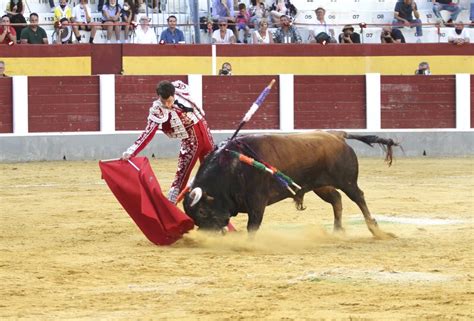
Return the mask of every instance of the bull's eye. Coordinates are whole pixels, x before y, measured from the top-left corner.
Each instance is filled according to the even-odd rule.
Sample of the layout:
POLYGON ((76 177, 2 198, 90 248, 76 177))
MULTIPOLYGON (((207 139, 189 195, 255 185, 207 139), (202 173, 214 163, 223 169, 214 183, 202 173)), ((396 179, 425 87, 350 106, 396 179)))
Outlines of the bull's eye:
POLYGON ((202 210, 204 209, 199 209, 199 211, 198 212, 200 217, 207 217, 206 211, 202 210))

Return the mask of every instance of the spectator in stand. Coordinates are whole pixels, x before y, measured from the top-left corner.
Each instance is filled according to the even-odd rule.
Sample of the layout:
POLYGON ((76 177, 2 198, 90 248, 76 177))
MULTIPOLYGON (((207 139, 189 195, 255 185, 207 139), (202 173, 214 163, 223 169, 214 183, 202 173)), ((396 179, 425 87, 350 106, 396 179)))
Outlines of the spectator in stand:
POLYGON ((222 65, 221 69, 219 71, 218 75, 223 76, 231 76, 232 74, 232 67, 230 63, 228 62, 224 62, 222 65))
MULTIPOLYGON (((249 9, 250 15, 250 26, 252 26, 256 29, 258 27, 261 20, 265 18, 266 20, 267 16, 267 12, 265 4, 266 3, 262 0, 251 0, 251 5, 249 9)), ((268 19, 267 22, 268 24, 268 19)))
MULTIPOLYGON (((222 19, 225 19, 228 25, 230 25, 229 29, 234 33, 235 39, 237 39, 237 31, 235 25, 235 14, 233 0, 212 0, 212 17, 215 23, 219 24, 222 19)), ((212 28, 215 30, 219 30, 219 28, 212 28)))
POLYGON ((462 10, 460 6, 456 3, 451 0, 432 0, 433 6, 433 11, 436 17, 448 27, 453 27, 453 21, 456 21, 457 17, 461 11, 462 10), (451 12, 449 20, 446 22, 444 21, 440 12, 444 10, 451 12))
POLYGON ((276 31, 274 37, 274 42, 277 43, 302 43, 302 39, 300 35, 295 27, 291 25, 289 16, 284 15, 280 17, 280 26, 276 31))
POLYGON ((390 26, 384 26, 382 30, 381 37, 381 43, 405 43, 405 39, 402 33, 399 29, 393 28, 390 26))
POLYGON ((121 8, 119 4, 117 4, 117 0, 108 0, 104 6, 102 12, 102 22, 104 26, 107 30, 107 43, 111 43, 112 34, 115 32, 116 40, 117 43, 121 43, 120 37, 121 27, 118 23, 120 23, 121 8))
MULTIPOLYGON (((135 0, 135 7, 138 13, 147 13, 147 8, 145 0, 135 0)), ((148 7, 148 12, 152 12, 154 10, 150 7, 148 7)))
POLYGON ((316 23, 313 30, 310 31, 310 35, 313 39, 310 40, 310 42, 323 44, 330 43, 338 43, 334 37, 334 33, 335 34, 333 29, 328 27, 325 18, 325 8, 319 7, 315 10, 316 16, 316 23))
POLYGON ((431 73, 429 64, 426 62, 420 62, 417 70, 415 70, 415 74, 418 75, 430 75, 431 73))
POLYGON ((132 22, 135 21, 136 10, 134 6, 134 2, 131 0, 125 0, 123 6, 121 10, 121 19, 124 24, 121 29, 124 31, 124 43, 128 43, 129 41, 130 28, 132 27, 133 28, 132 22))
POLYGON ((72 13, 71 21, 74 23, 73 28, 75 34, 79 34, 79 30, 84 30, 90 32, 89 43, 93 43, 94 38, 97 30, 97 26, 90 25, 92 21, 91 14, 91 10, 88 4, 88 0, 80 0, 80 3, 73 8, 72 13))
POLYGON ((342 29, 342 33, 339 36, 339 43, 361 43, 360 36, 358 33, 354 32, 354 27, 351 25, 347 25, 342 29))
POLYGON ((136 29, 135 32, 135 36, 134 43, 141 44, 157 44, 157 36, 153 28, 150 28, 149 24, 151 19, 148 17, 144 15, 142 15, 139 20, 139 25, 136 29))
POLYGON ((461 21, 457 21, 454 26, 454 29, 450 29, 450 30, 448 34, 448 42, 452 44, 458 45, 462 45, 468 43, 470 43, 470 37, 469 32, 468 30, 464 28, 464 23, 461 21))
POLYGON ((258 25, 258 30, 253 31, 253 44, 266 44, 273 43, 273 37, 272 33, 268 30, 268 20, 264 18, 262 19, 261 19, 258 25))
POLYGON ((281 22, 280 18, 284 15, 288 17, 290 21, 296 16, 297 12, 297 8, 288 0, 275 0, 273 4, 271 5, 270 10, 270 16, 271 14, 273 24, 276 25, 281 22))
POLYGON ((48 40, 46 32, 43 28, 38 25, 39 17, 37 13, 31 13, 29 17, 30 23, 28 27, 23 29, 20 38, 22 44, 48 44, 48 40))
POLYGON ((184 34, 181 30, 176 27, 177 23, 177 19, 175 15, 171 15, 167 18, 168 28, 162 31, 160 38, 160 43, 177 44, 177 43, 182 44, 186 43, 185 42, 184 34))
POLYGON ((227 28, 228 24, 226 19, 225 18, 221 18, 218 22, 219 29, 214 31, 212 35, 212 43, 219 44, 231 44, 236 43, 236 39, 234 33, 230 30, 227 28))
POLYGON ((21 23, 25 24, 25 25, 12 27, 15 29, 16 35, 21 35, 22 30, 26 27, 26 20, 24 16, 24 12, 25 8, 22 0, 10 0, 7 5, 5 12, 9 17, 10 23, 21 23))
MULTIPOLYGON (((420 15, 418 11, 416 3, 412 0, 404 0, 396 3, 394 11, 394 19, 392 23, 394 27, 412 27, 410 28, 416 27, 416 31, 415 36, 417 37, 422 37, 423 34, 422 29, 422 24, 420 18, 419 20, 420 15)), ((420 38, 416 42, 421 42, 420 38)))
POLYGON ((55 33, 56 39, 53 39, 53 43, 58 44, 72 44, 72 32, 73 34, 72 28, 68 19, 64 17, 59 21, 58 28, 57 28, 55 33))
POLYGON ((249 26, 250 20, 250 15, 244 3, 240 3, 238 6, 239 11, 238 12, 235 18, 235 20, 237 28, 237 42, 242 43, 248 43, 248 40, 247 40, 250 36, 250 30, 249 26), (240 31, 243 31, 243 39, 241 38, 240 37, 240 31))
POLYGON ((474 0, 471 0, 470 7, 470 16, 471 24, 471 28, 474 28, 474 0))
POLYGON ((4 61, 0 61, 0 78, 3 77, 8 77, 5 73, 5 63, 4 61))
POLYGON ((10 19, 8 15, 5 15, 1 17, 0 33, 0 44, 4 44, 11 45, 16 44, 17 40, 17 36, 16 31, 10 24, 10 19))

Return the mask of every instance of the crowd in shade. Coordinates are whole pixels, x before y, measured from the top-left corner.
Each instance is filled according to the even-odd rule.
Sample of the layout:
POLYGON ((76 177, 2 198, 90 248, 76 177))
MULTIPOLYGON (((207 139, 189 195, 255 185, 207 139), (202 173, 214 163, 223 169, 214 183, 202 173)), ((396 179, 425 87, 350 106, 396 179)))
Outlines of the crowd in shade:
MULTIPOLYGON (((60 0, 55 6, 55 0, 48 0, 53 14, 54 31, 52 39, 48 39, 47 32, 39 23, 39 13, 29 13, 29 24, 25 18, 25 0, 9 0, 0 27, 0 43, 9 45, 18 44, 45 44, 49 43, 68 44, 86 42, 95 43, 97 31, 101 30, 106 43, 173 44, 186 43, 185 32, 176 15, 161 12, 161 1, 127 0, 99 0, 97 9, 101 21, 93 21, 91 8, 87 0, 80 0, 74 7, 66 0, 60 0), (156 26, 152 24, 149 13, 159 12, 165 15, 167 26, 158 34, 156 26), (89 36, 84 39, 84 32, 89 36)), ((209 15, 200 17, 199 26, 202 31, 205 42, 219 44, 262 44, 279 43, 352 44, 361 43, 361 32, 365 26, 345 25, 340 33, 336 34, 334 26, 326 22, 326 9, 318 6, 314 10, 314 24, 302 26, 294 21, 299 9, 290 0, 260 1, 254 0, 237 3, 232 0, 212 0, 209 15), (301 36, 304 28, 305 37, 301 36)), ((417 42, 423 42, 423 27, 429 27, 422 24, 416 0, 397 0, 393 10, 392 24, 380 26, 380 43, 406 43, 404 31, 413 28, 417 42)), ((432 11, 437 23, 436 27, 449 27, 448 42, 458 45, 470 42, 470 29, 473 25, 474 17, 474 0, 470 0, 470 21, 462 22, 457 18, 463 9, 459 4, 450 0, 432 0, 432 11)))

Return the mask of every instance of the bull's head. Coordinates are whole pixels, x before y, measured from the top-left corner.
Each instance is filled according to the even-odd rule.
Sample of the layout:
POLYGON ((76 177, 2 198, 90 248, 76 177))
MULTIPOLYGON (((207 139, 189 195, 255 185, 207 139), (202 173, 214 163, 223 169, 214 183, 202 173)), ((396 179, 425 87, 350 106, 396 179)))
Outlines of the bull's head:
POLYGON ((228 224, 230 217, 229 211, 225 207, 222 201, 209 195, 199 187, 195 187, 184 198, 183 204, 185 211, 194 221, 196 225, 205 230, 220 230, 228 224))

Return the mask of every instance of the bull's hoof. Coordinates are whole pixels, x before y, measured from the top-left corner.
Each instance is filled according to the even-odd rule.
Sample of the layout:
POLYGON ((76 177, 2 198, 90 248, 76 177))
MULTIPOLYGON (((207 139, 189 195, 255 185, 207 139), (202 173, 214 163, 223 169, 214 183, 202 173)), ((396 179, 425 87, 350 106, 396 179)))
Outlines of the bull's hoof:
POLYGON ((394 234, 389 232, 385 232, 379 229, 374 229, 376 230, 371 230, 372 233, 375 238, 381 240, 385 240, 397 238, 398 237, 394 234))

